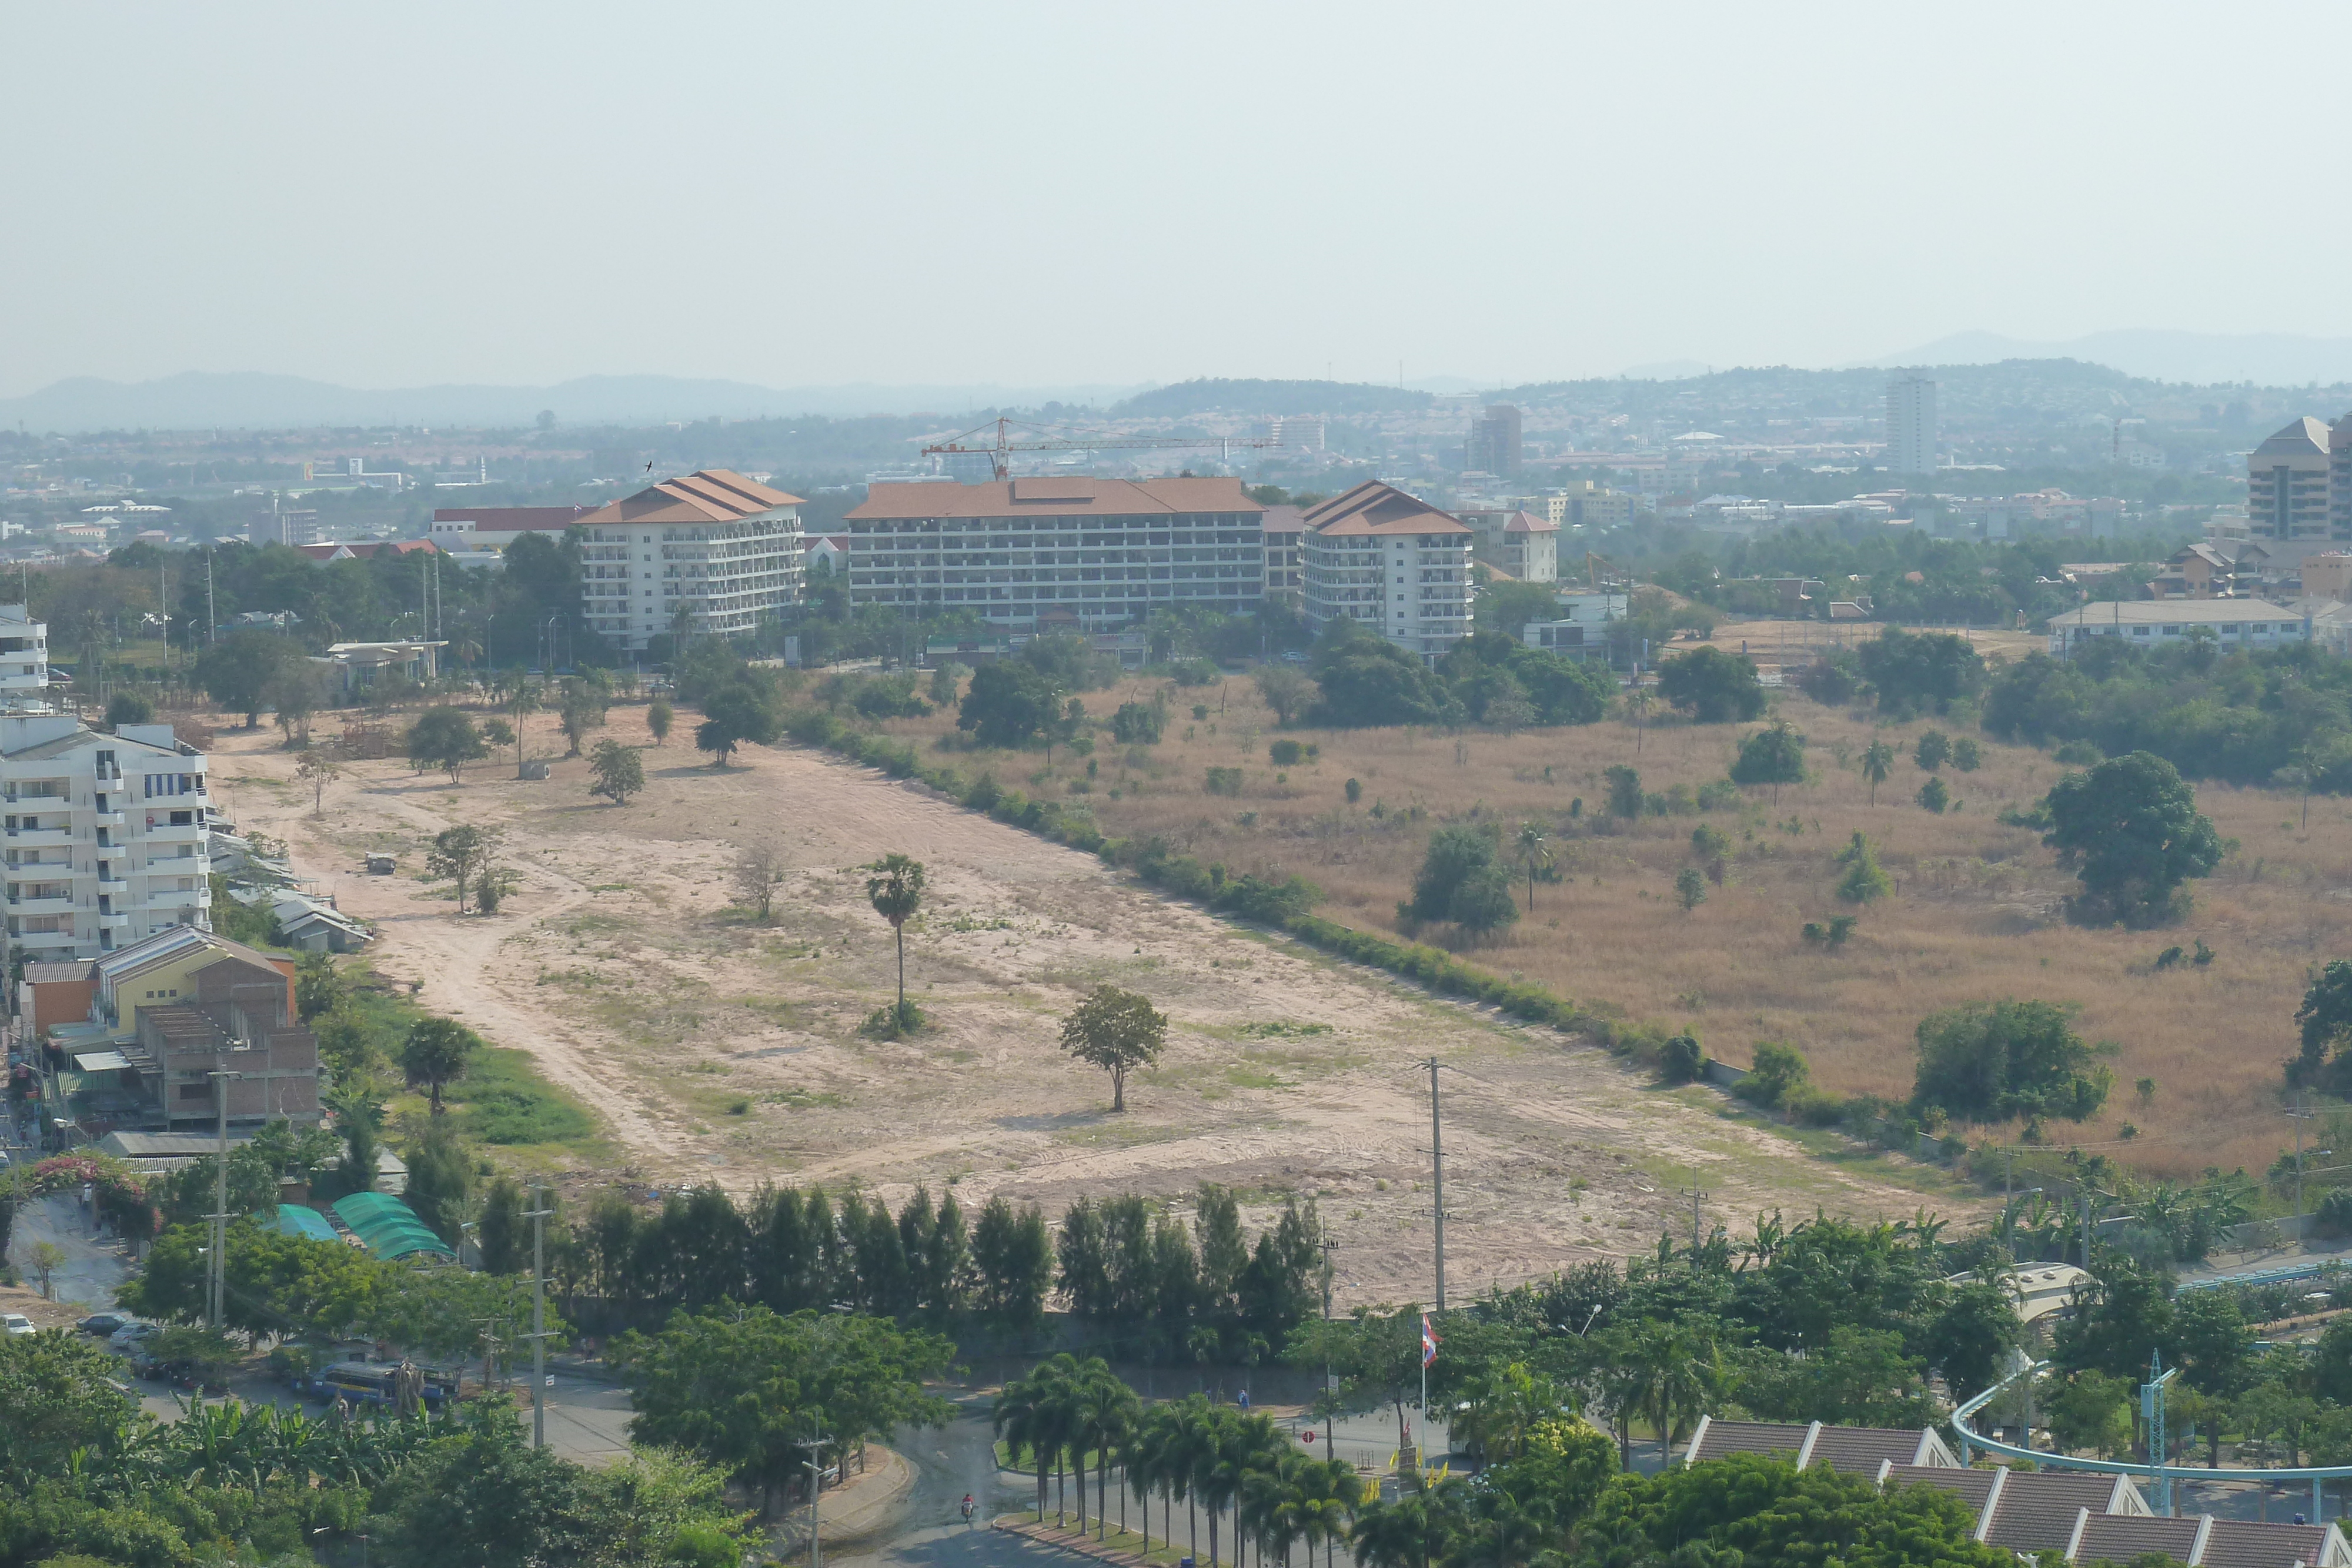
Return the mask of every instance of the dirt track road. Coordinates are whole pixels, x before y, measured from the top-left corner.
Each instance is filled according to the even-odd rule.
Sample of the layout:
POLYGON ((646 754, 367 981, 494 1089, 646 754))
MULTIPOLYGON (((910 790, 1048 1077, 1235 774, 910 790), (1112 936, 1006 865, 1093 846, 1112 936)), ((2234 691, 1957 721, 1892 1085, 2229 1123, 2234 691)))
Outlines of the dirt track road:
MULTIPOLYGON (((515 783, 510 763, 480 765, 456 789, 391 762, 356 764, 315 820, 272 736, 229 733, 215 761, 241 825, 289 838, 301 869, 382 930, 375 963, 500 1044, 521 1048, 606 1119, 620 1161, 639 1179, 750 1186, 763 1178, 864 1185, 898 1202, 919 1182, 973 1213, 996 1191, 1055 1210, 1080 1194, 1181 1197, 1205 1179, 1234 1186, 1258 1219, 1289 1194, 1313 1197, 1337 1241, 1338 1299, 1394 1299, 1427 1288, 1428 1058, 1445 1062, 1449 1281, 1455 1293, 1654 1246, 1661 1228, 1686 1232, 1692 1175, 1738 1229, 1760 1208, 1909 1215, 1916 1193, 1856 1178, 1714 1113, 1700 1092, 1663 1092, 1598 1051, 1508 1024, 1152 894, 1084 856, 965 811, 922 790, 803 749, 753 750, 721 774, 676 747, 646 752, 648 791, 622 810, 586 798, 583 762, 559 762, 549 782, 515 783), (1088 987, 1108 981, 1145 992, 1173 1020, 1167 1056, 1129 1082, 1128 1114, 1109 1115, 1107 1080, 1058 1051, 1056 1020, 1088 987), (892 996, 889 932, 866 904, 861 864, 895 850, 928 863, 930 896, 907 943, 908 987, 933 1025, 910 1041, 864 1039, 856 1024, 892 996), (446 889, 420 881, 423 840, 459 820, 499 829, 520 886, 498 916, 457 916, 446 889), (790 867, 769 925, 749 921, 730 884, 742 845, 770 844, 790 867), (359 875, 368 850, 397 852, 399 876, 359 875)), ((643 744, 641 708, 614 708, 613 735, 643 744)))

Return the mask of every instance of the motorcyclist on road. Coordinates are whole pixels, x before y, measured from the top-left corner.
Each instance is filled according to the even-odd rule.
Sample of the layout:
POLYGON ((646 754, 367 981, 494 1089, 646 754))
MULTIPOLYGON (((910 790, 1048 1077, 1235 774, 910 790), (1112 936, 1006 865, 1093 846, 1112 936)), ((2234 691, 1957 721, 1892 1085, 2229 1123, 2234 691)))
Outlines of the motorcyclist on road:
POLYGON ((961 1514, 968 1525, 972 1521, 976 1509, 975 1500, 972 1494, 966 1493, 961 1504, 961 1514))

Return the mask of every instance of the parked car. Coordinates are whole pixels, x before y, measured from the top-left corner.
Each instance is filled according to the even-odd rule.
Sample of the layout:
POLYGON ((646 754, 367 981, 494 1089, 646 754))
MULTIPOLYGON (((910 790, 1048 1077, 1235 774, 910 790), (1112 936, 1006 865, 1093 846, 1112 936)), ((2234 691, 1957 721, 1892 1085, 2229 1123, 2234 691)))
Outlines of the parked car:
POLYGON ((0 1314, 0 1327, 9 1335, 31 1335, 37 1332, 35 1324, 25 1315, 17 1313, 0 1314))
POLYGON ((101 1312, 82 1319, 77 1325, 79 1332, 101 1338, 110 1337, 120 1330, 131 1324, 136 1321, 127 1315, 110 1312, 101 1312))
POLYGON ((161 1332, 159 1325, 150 1323, 134 1322, 118 1330, 109 1337, 108 1349, 117 1354, 126 1354, 132 1351, 144 1340, 161 1332))

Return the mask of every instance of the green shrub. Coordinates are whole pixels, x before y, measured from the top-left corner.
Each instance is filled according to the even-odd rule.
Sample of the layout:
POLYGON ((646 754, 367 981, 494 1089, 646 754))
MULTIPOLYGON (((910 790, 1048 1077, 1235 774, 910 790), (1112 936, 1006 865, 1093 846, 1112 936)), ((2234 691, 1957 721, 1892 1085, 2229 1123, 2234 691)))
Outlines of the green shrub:
POLYGON ((1205 771, 1203 791, 1213 795, 1237 797, 1242 793, 1243 771, 1240 768, 1210 767, 1205 771))
POLYGON ((1111 732, 1114 739, 1121 744, 1157 744, 1162 737, 1165 726, 1165 709, 1158 704, 1129 702, 1121 705, 1112 716, 1111 732))
POLYGON ((1269 758, 1273 765, 1279 768, 1287 768, 1299 765, 1306 758, 1306 747, 1298 740, 1286 738, 1274 741, 1269 747, 1269 758))
POLYGON ((2315 1211, 2315 1221, 2321 1234, 2333 1238, 2352 1237, 2352 1188, 2339 1187, 2330 1189, 2319 1199, 2315 1211))
POLYGON ((1810 1086, 1810 1066, 1801 1050, 1780 1042, 1761 1041, 1754 1049, 1751 1069, 1735 1087, 1734 1093, 1760 1106, 1774 1107, 1782 1106, 1791 1093, 1810 1086))
POLYGON ((1789 1091, 1783 1097, 1781 1108, 1791 1122, 1800 1125, 1819 1128, 1839 1126, 1851 1115, 1852 1102, 1808 1084, 1789 1091))
POLYGON ((1673 1083, 1685 1083, 1697 1081, 1703 1074, 1707 1061, 1695 1035, 1685 1031, 1667 1040, 1660 1054, 1660 1069, 1666 1081, 1673 1083))

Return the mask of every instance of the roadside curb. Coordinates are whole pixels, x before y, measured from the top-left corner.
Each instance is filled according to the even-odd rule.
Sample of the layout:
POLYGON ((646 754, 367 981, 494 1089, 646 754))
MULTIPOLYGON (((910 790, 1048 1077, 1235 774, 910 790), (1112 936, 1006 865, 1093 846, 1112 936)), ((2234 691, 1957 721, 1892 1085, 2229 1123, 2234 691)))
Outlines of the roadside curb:
POLYGON ((1150 1568, 1150 1561, 1139 1553, 1096 1544, 1092 1540, 1074 1531, 1039 1524, 1015 1516, 1001 1516, 991 1523, 993 1529, 1044 1545, 1125 1568, 1150 1568))

